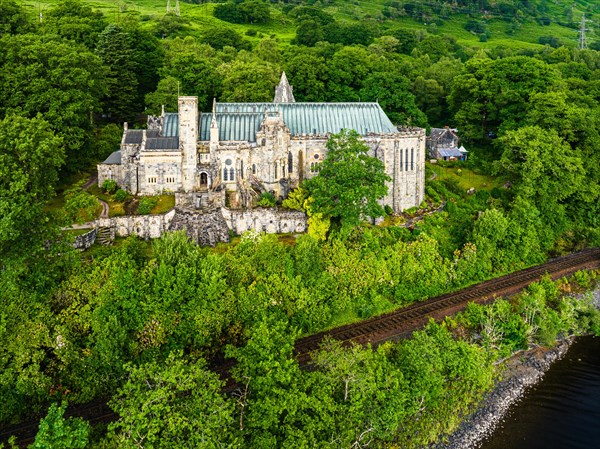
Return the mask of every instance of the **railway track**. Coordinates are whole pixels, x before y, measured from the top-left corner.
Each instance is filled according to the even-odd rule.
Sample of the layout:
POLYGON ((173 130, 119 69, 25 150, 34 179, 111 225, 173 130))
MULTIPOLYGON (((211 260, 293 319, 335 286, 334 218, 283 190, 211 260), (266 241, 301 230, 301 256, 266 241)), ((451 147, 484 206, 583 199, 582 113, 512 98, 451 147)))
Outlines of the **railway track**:
POLYGON ((506 296, 516 293, 547 274, 553 279, 563 277, 582 269, 600 267, 600 248, 594 248, 551 260, 543 264, 477 284, 458 291, 446 294, 421 302, 415 303, 405 308, 356 323, 343 326, 327 331, 322 332, 300 339, 296 343, 295 354, 300 364, 310 363, 310 353, 318 348, 324 338, 329 337, 347 344, 354 343, 364 345, 369 343, 375 346, 386 341, 407 337, 427 323, 430 318, 441 319, 465 309, 469 302, 484 303, 491 302, 497 297, 506 296))
MULTIPOLYGON (((408 337, 415 331, 422 327, 432 318, 439 320, 465 309, 469 302, 488 303, 499 297, 514 294, 548 274, 554 280, 571 274, 582 269, 591 269, 600 267, 600 247, 567 255, 527 269, 483 282, 458 291, 446 294, 421 302, 415 303, 405 308, 356 323, 343 326, 302 338, 297 341, 295 347, 295 356, 300 365, 308 365, 311 360, 311 353, 318 349, 324 338, 331 338, 341 341, 344 345, 356 344, 376 346, 384 342, 408 337)), ((76 416, 84 418, 93 425, 114 421, 118 417, 102 400, 71 407, 67 411, 67 416, 76 416)), ((0 442, 6 442, 11 435, 16 436, 19 446, 24 447, 32 443, 38 428, 39 419, 0 429, 0 442)), ((232 392, 237 386, 228 375, 229 369, 233 366, 233 362, 226 362, 213 368, 226 382, 225 391, 232 392)))

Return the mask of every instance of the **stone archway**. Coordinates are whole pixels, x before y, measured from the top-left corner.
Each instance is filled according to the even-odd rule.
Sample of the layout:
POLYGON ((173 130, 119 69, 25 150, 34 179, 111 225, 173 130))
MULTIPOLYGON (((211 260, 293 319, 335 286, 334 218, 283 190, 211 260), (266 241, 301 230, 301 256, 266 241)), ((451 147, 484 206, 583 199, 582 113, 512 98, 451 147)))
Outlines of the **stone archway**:
POLYGON ((201 172, 200 175, 200 187, 203 188, 207 188, 208 186, 208 174, 205 172, 201 172))

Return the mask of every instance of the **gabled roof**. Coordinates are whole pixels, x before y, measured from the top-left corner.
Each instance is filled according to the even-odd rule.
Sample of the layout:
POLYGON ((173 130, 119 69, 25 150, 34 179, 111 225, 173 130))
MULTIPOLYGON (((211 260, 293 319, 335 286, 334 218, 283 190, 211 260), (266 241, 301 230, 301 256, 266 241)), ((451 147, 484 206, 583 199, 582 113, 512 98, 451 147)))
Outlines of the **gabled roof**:
POLYGON ((452 129, 448 128, 431 128, 430 132, 430 136, 431 140, 437 140, 441 137, 446 133, 450 133, 454 138, 458 138, 458 137, 452 129))
POLYGON ((102 164, 111 165, 120 165, 121 163, 121 152, 120 150, 112 153, 108 157, 102 164))
POLYGON ((463 152, 461 152, 458 148, 454 147, 452 148, 439 148, 436 150, 439 155, 443 157, 461 157, 463 156, 463 152))
POLYGON ((125 140, 125 144, 141 144, 143 139, 143 134, 144 130, 143 130, 131 129, 133 130, 128 130, 126 131, 125 140))
POLYGON ((156 137, 152 138, 147 138, 146 143, 145 150, 166 150, 168 151, 179 150, 179 141, 178 137, 156 137))
MULTIPOLYGON (((397 132, 396 128, 389 119, 378 103, 216 103, 216 113, 219 130, 219 140, 224 141, 245 141, 254 142, 266 111, 270 113, 279 113, 292 135, 336 133, 343 129, 353 129, 364 136, 370 133, 384 134, 397 132)), ((175 113, 165 114, 162 136, 178 136, 178 115, 175 113)), ((212 113, 201 113, 199 119, 199 139, 203 141, 209 140, 210 124, 212 113)))

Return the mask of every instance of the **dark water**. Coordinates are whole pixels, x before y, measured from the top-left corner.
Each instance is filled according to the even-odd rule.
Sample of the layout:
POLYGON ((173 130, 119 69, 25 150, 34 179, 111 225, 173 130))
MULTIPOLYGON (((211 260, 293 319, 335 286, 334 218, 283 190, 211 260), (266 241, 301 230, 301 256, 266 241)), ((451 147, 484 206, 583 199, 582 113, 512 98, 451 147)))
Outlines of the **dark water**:
POLYGON ((521 402, 516 405, 498 429, 480 448, 485 449, 600 449, 600 337, 583 337, 576 340, 563 359, 555 363, 546 374, 541 383, 529 390, 521 402))

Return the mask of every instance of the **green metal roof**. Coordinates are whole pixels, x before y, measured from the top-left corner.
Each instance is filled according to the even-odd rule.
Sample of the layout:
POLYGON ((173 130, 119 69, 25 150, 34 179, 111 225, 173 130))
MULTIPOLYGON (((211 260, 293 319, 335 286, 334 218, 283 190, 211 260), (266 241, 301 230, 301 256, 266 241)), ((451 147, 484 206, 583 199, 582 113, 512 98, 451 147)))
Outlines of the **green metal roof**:
MULTIPOLYGON (((342 129, 353 129, 363 136, 369 133, 393 133, 397 131, 378 103, 216 103, 216 112, 219 129, 219 141, 245 141, 254 142, 266 111, 271 114, 279 112, 292 135, 337 133, 342 129)), ((178 136, 178 117, 176 113, 165 114, 162 136, 178 136)), ((201 113, 199 117, 199 140, 205 141, 209 140, 212 113, 201 113)))

